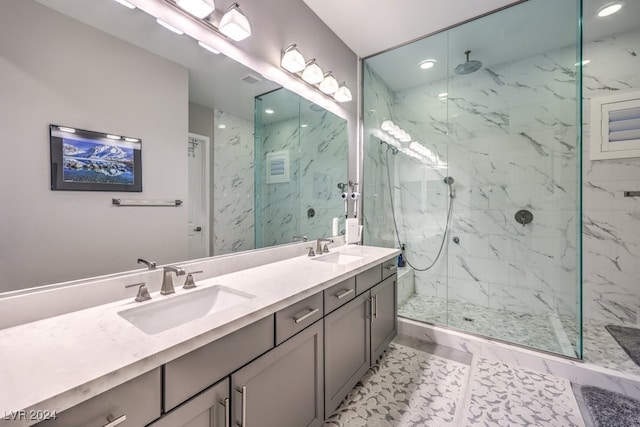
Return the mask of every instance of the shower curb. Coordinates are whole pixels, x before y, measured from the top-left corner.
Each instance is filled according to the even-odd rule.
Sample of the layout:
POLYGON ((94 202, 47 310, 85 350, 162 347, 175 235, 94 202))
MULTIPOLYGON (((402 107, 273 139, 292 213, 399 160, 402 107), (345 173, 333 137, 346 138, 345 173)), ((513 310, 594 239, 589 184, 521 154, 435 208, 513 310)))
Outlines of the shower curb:
POLYGON ((398 332, 400 336, 415 338, 425 342, 437 344, 485 358, 490 359, 567 379, 573 383, 584 385, 592 385, 623 394, 636 399, 640 399, 640 375, 625 373, 573 359, 556 356, 551 354, 522 347, 441 327, 415 321, 408 319, 398 318, 398 332))

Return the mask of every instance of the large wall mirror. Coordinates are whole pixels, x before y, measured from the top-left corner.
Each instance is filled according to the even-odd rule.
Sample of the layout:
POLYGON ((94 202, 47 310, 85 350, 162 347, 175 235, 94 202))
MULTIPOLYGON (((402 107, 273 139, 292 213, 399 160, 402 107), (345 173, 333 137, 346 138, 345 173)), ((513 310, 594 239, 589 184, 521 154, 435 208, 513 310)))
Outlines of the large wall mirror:
POLYGON ((191 38, 174 34, 156 24, 155 19, 139 10, 130 10, 111 0, 13 0, 0 3, 0 90, 5 108, 0 118, 3 205, 0 220, 0 292, 10 291, 140 268, 137 258, 170 263, 294 242, 294 236, 320 237, 331 235, 332 217, 345 218, 338 185, 347 181, 347 122, 228 58, 203 49, 191 38), (69 191, 50 190, 49 124, 140 138, 142 149, 142 193, 69 191), (112 198, 136 201, 183 200, 179 207, 127 207, 112 205, 112 198))

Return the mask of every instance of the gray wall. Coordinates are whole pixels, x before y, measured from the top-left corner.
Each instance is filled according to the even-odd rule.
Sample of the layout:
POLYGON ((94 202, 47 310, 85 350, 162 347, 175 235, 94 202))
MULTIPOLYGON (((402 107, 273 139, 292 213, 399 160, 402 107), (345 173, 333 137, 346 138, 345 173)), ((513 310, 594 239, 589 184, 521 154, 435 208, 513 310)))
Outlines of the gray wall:
POLYGON ((21 288, 135 268, 136 257, 147 257, 164 263, 187 259, 186 208, 119 208, 111 206, 111 198, 152 199, 187 199, 186 135, 187 131, 188 73, 186 69, 61 15, 33 2, 0 1, 0 90, 3 108, 0 118, 0 192, 3 198, 0 215, 0 291, 21 288), (49 139, 47 126, 51 123, 142 138, 143 193, 50 191, 49 139))

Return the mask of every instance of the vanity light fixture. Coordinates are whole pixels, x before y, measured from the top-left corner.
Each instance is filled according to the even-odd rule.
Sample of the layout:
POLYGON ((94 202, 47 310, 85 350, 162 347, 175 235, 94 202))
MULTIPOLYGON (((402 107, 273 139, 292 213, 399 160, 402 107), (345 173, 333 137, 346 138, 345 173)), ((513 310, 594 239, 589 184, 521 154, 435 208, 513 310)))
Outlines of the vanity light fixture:
POLYGON ((332 95, 339 89, 339 85, 337 80, 333 76, 331 71, 330 71, 326 73, 325 72, 323 80, 319 83, 319 89, 324 93, 328 95, 332 95))
POLYGON ((433 59, 427 59, 425 60, 424 60, 419 63, 419 67, 424 70, 430 69, 433 68, 437 60, 433 59))
POLYGON ((306 66, 302 74, 302 79, 308 83, 313 85, 321 82, 324 78, 324 74, 321 68, 316 64, 316 59, 312 59, 306 62, 306 66))
POLYGON ((251 28, 247 17, 240 11, 238 3, 233 3, 227 10, 221 19, 219 25, 219 31, 230 38, 235 41, 240 41, 245 39, 251 35, 251 28))
POLYGON ((623 2, 617 2, 613 3, 610 3, 601 7, 597 13, 598 17, 606 17, 614 14, 621 10, 623 6, 623 2))
POLYGON ((217 50, 211 46, 201 41, 198 41, 198 45, 204 49, 214 54, 220 54, 220 51, 217 50))
POLYGON ((179 35, 183 35, 184 33, 183 31, 158 18, 156 18, 157 23, 163 27, 179 35))
POLYGON ((105 136, 110 139, 117 140, 121 140, 121 137, 116 135, 108 134, 105 136))
POLYGON ((384 131, 388 132, 392 130, 394 126, 394 123, 390 120, 386 120, 382 122, 380 128, 384 131))
POLYGON ((283 69, 289 72, 298 78, 300 78, 309 85, 320 92, 338 102, 347 102, 352 100, 352 94, 344 82, 340 86, 330 70, 325 74, 314 58, 305 62, 304 56, 299 51, 296 44, 290 44, 282 51, 281 62, 280 64, 283 69))
POLYGON ((297 73, 305 70, 306 62, 303 56, 297 48, 297 44, 292 44, 287 47, 283 52, 281 60, 281 66, 286 70, 292 73, 297 73))
POLYGON ((120 4, 130 9, 134 9, 137 7, 125 0, 113 0, 120 4))
POLYGON ((343 82, 333 96, 336 101, 341 102, 347 102, 352 100, 352 96, 351 92, 348 88, 344 82, 343 82))
POLYGON ((187 12, 201 19, 206 17, 210 15, 215 9, 214 2, 213 0, 176 0, 176 4, 181 8, 187 12))
POLYGON ((76 131, 76 129, 68 127, 59 126, 58 129, 63 132, 71 133, 75 133, 76 131))

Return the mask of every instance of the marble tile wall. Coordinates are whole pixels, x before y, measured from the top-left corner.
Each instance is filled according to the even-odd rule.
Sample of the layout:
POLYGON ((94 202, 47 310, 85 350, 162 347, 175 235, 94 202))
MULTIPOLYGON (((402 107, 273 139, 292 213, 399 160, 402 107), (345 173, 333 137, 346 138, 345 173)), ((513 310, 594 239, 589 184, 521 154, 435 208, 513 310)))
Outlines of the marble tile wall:
MULTIPOLYGON (((576 110, 575 49, 567 49, 488 68, 474 74, 461 76, 392 94, 374 71, 367 68, 365 110, 376 110, 365 121, 366 131, 371 132, 386 118, 390 118, 438 157, 438 162, 422 163, 401 153, 390 158, 398 225, 403 243, 407 244, 409 261, 416 267, 425 268, 435 260, 446 224, 449 199, 443 179, 448 174, 456 179, 450 237, 459 236, 459 246, 446 240, 442 255, 429 272, 416 272, 416 288, 419 293, 483 305, 491 308, 530 313, 559 312, 575 316, 577 304, 576 208, 578 189, 576 150, 576 110), (530 209, 534 215, 534 222, 524 227, 514 221, 514 213, 520 209, 530 209), (448 91, 448 100, 437 96, 448 91)), ((386 187, 386 153, 372 136, 366 148, 365 174, 378 182, 366 182, 366 188, 377 194, 371 206, 367 195, 366 235, 382 244, 393 240, 393 226, 383 211, 390 207, 389 196, 379 189, 386 187)))
MULTIPOLYGON (((607 323, 639 324, 640 286, 640 199, 623 197, 624 190, 640 190, 640 158, 590 161, 591 132, 590 127, 590 102, 592 98, 626 90, 638 90, 640 86, 640 30, 584 44, 583 57, 591 61, 584 67, 583 91, 584 101, 583 135, 584 146, 583 169, 583 211, 584 313, 587 318, 607 323)), ((587 24, 584 35, 588 36, 590 28, 587 24)))
POLYGON ((291 242, 294 235, 307 235, 310 239, 332 235, 332 217, 340 217, 340 229, 344 229, 344 205, 337 184, 347 181, 347 130, 345 121, 325 111, 313 112, 301 112, 300 118, 289 119, 264 126, 262 130, 263 159, 268 152, 288 150, 290 165, 290 180, 286 183, 267 183, 266 178, 261 181, 262 206, 261 213, 261 234, 263 247, 291 242), (314 210, 313 217, 309 212, 309 208, 314 210))
POLYGON ((213 164, 212 176, 213 184, 213 222, 214 230, 213 255, 218 255, 247 250, 255 248, 254 229, 254 152, 253 123, 219 110, 214 110, 213 164), (224 129, 218 126, 225 125, 224 129))

